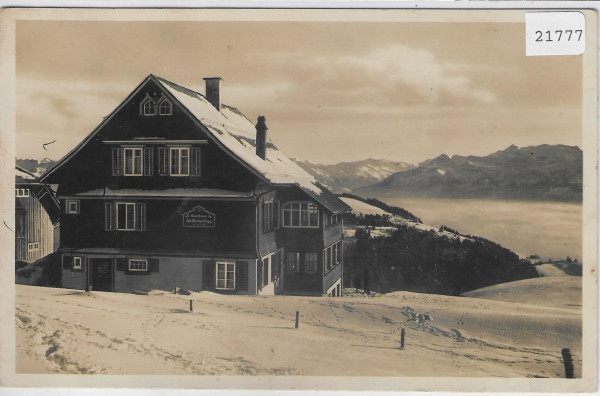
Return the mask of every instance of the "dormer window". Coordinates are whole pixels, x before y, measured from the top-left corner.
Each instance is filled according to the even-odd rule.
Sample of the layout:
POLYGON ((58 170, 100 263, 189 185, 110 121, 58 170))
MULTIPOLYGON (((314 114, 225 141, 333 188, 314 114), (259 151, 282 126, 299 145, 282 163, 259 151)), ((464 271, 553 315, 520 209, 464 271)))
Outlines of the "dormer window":
POLYGON ((156 113, 156 101, 155 101, 148 95, 147 94, 145 98, 142 102, 140 107, 140 111, 142 115, 147 116, 154 116, 156 113))
POLYGON ((159 102, 158 108, 159 110, 159 115, 171 115, 172 113, 172 105, 170 101, 164 97, 163 96, 159 102))
POLYGON ((154 115, 154 104, 153 104, 151 99, 148 99, 143 105, 143 115, 147 116, 151 116, 154 115))

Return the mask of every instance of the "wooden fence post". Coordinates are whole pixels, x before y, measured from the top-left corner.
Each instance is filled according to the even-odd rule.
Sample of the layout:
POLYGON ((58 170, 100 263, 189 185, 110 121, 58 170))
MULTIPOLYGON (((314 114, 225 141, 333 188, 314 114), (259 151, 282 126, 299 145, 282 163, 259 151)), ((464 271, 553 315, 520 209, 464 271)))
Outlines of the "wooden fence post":
POLYGON ((401 342, 400 349, 402 350, 404 349, 405 339, 405 330, 403 327, 401 330, 401 337, 400 344, 401 342))
POLYGON ((190 300, 189 303, 189 308, 190 312, 193 312, 193 300, 190 300))
POLYGON ((298 329, 299 327, 299 311, 296 311, 295 327, 295 329, 298 329))
POLYGON ((565 370, 565 378, 574 378, 574 370, 572 357, 569 348, 564 348, 561 350, 563 362, 565 370))

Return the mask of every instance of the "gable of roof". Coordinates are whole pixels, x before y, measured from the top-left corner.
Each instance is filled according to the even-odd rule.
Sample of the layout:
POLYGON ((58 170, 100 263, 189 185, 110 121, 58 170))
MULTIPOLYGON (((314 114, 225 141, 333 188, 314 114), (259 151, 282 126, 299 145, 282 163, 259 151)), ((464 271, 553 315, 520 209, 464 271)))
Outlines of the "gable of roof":
POLYGON ((262 179, 272 184, 296 185, 306 192, 330 211, 336 212, 349 211, 350 207, 329 192, 322 186, 318 184, 315 178, 277 149, 271 141, 267 139, 265 160, 256 155, 256 129, 252 122, 237 109, 224 104, 219 112, 202 94, 151 74, 142 81, 134 91, 78 145, 52 166, 41 177, 42 182, 72 157, 95 136, 102 127, 150 80, 156 83, 168 97, 174 99, 174 104, 185 110, 207 134, 212 140, 227 151, 232 156, 262 179))

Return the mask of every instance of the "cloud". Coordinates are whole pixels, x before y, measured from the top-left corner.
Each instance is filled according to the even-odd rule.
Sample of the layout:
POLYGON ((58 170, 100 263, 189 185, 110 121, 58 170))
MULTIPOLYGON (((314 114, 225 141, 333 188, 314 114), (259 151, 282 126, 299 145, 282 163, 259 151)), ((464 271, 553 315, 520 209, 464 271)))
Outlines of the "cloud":
POLYGON ((102 117, 108 115, 126 96, 132 88, 132 85, 93 81, 86 82, 80 81, 43 80, 28 78, 18 78, 17 82, 16 111, 17 111, 16 128, 17 151, 20 156, 29 157, 49 156, 54 159, 58 159, 86 136, 102 121, 102 117), (57 142, 48 147, 50 152, 43 151, 42 144, 55 139, 57 142))
POLYGON ((317 91, 322 102, 335 106, 339 105, 360 107, 367 105, 387 106, 436 105, 458 106, 467 104, 486 105, 495 103, 497 99, 493 92, 477 85, 469 76, 472 69, 469 65, 442 61, 429 51, 400 44, 372 49, 362 53, 356 52, 351 54, 321 53, 307 55, 302 52, 277 53, 263 58, 273 69, 284 70, 287 78, 291 75, 295 81, 300 82, 290 86, 287 99, 284 91, 280 90, 279 98, 285 102, 309 96, 317 91))

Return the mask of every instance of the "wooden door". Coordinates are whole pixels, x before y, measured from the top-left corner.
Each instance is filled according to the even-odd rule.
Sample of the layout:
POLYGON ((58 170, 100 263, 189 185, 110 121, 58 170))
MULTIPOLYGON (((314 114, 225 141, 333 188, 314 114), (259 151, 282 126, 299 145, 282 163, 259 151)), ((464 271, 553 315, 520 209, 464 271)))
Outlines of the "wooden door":
POLYGON ((90 259, 91 283, 91 287, 93 291, 113 291, 113 264, 112 259, 105 258, 95 259, 90 259))

